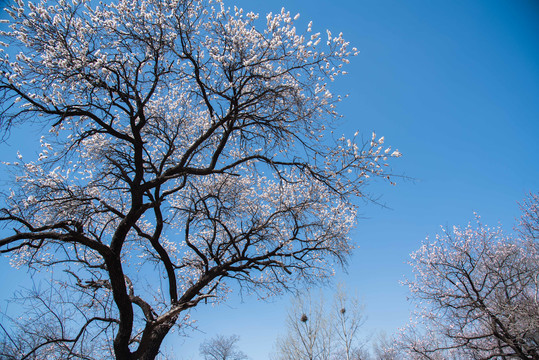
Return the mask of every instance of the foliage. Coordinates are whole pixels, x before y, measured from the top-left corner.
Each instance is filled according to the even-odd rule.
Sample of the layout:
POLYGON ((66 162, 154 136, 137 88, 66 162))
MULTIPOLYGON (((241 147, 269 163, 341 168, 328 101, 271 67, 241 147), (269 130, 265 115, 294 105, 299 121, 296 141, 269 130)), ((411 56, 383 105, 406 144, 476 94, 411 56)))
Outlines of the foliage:
POLYGON ((500 228, 490 228, 481 224, 478 217, 476 226, 469 225, 465 228, 456 227, 437 236, 435 242, 424 245, 411 256, 415 277, 407 282, 419 309, 417 321, 405 329, 402 340, 410 357, 421 359, 539 359, 539 247, 535 230, 539 224, 537 214, 538 196, 531 193, 522 206, 523 213, 520 230, 523 237, 519 238, 504 235, 500 228))
MULTIPOLYGON (((301 279, 320 279, 332 275, 334 265, 344 264, 353 246, 347 234, 356 222, 357 198, 364 197, 363 186, 374 178, 387 178, 386 160, 401 154, 383 146, 383 137, 358 144, 357 139, 334 138, 330 130, 338 117, 335 107, 340 98, 330 93, 328 83, 343 73, 342 68, 356 52, 340 35, 313 33, 311 23, 303 36, 293 26, 297 18, 284 10, 260 20, 258 14, 227 8, 218 0, 120 0, 105 3, 83 0, 33 3, 20 0, 9 10, 12 20, 0 43, 0 123, 6 131, 29 121, 43 129, 39 159, 29 161, 22 157, 10 165, 17 175, 15 184, 5 197, 0 220, 15 231, 0 240, 0 251, 9 255, 14 266, 56 270, 52 286, 60 289, 58 299, 77 299, 77 306, 86 310, 75 319, 76 326, 63 326, 69 306, 45 306, 48 315, 36 315, 36 319, 59 318, 55 331, 36 333, 36 342, 18 348, 18 357, 35 356, 42 358, 85 358, 152 359, 158 354, 160 345, 173 326, 189 324, 188 310, 204 302, 224 300, 232 282, 271 295, 301 279)), ((34 326, 44 322, 29 320, 34 326)))

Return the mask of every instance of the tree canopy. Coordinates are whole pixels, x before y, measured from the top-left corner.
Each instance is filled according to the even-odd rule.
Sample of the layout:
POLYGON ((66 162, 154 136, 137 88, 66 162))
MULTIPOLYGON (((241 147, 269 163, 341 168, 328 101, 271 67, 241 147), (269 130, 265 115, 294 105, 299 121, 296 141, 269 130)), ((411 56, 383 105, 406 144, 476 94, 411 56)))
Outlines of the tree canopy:
POLYGON ((458 227, 444 231, 432 242, 426 243, 412 255, 414 278, 406 281, 418 306, 417 318, 401 333, 401 344, 411 359, 539 359, 539 249, 538 245, 539 213, 539 196, 531 193, 521 205, 522 216, 515 235, 505 235, 499 227, 493 228, 483 225, 477 217, 477 224, 462 228, 458 227))
POLYGON ((357 199, 364 197, 363 186, 375 178, 388 178, 387 159, 401 154, 383 145, 384 137, 335 137, 331 131, 338 116, 335 107, 340 98, 330 93, 330 84, 356 52, 339 34, 313 32, 311 23, 302 35, 293 24, 297 18, 284 10, 261 19, 254 13, 225 7, 220 0, 121 0, 104 3, 89 0, 26 2, 19 0, 8 10, 11 18, 8 29, 0 34, 0 125, 6 131, 31 121, 44 129, 38 159, 20 158, 11 165, 17 179, 4 196, 0 220, 15 231, 0 240, 0 251, 9 255, 14 266, 61 269, 65 275, 50 283, 55 290, 53 303, 48 303, 37 293, 43 312, 26 322, 26 338, 4 356, 71 357, 87 358, 152 359, 158 354, 161 342, 173 326, 188 323, 188 310, 203 301, 222 301, 234 281, 251 290, 274 294, 299 279, 320 279, 332 275, 334 264, 344 264, 353 246, 348 235, 356 220, 357 199))

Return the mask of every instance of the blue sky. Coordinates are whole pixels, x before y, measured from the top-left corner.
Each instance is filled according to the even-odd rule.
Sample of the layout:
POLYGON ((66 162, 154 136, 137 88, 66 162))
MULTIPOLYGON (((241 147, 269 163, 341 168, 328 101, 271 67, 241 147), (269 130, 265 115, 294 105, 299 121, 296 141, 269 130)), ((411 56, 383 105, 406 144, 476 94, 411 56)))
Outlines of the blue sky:
MULTIPOLYGON (((528 192, 539 190, 539 3, 532 0, 507 1, 377 0, 286 0, 226 2, 260 13, 279 12, 282 7, 301 15, 297 28, 313 20, 313 30, 339 32, 361 51, 346 70, 350 73, 335 83, 334 92, 351 95, 339 108, 344 117, 341 124, 344 133, 352 134, 356 130, 384 135, 387 143, 400 150, 404 156, 394 162, 394 172, 408 176, 415 180, 399 180, 395 187, 380 182, 367 189, 374 195, 380 195, 385 208, 372 204, 364 204, 353 239, 360 247, 351 258, 346 272, 338 271, 335 282, 344 282, 351 293, 359 294, 366 306, 367 321, 364 334, 369 335, 382 330, 390 334, 408 321, 410 307, 406 300, 407 290, 398 284, 409 271, 408 257, 426 237, 439 231, 440 225, 467 224, 476 210, 487 224, 503 223, 508 232, 519 215, 517 202, 528 192)), ((192 313, 199 329, 186 338, 170 337, 167 346, 174 350, 178 359, 198 358, 198 348, 201 341, 216 334, 238 334, 241 338, 239 345, 252 359, 267 359, 278 333, 283 333, 288 296, 273 299, 268 302, 258 301, 255 296, 232 297, 228 303, 217 307, 201 307, 192 313)), ((3 258, 0 268, 11 280, 1 280, 3 299, 24 275, 9 269, 3 258)), ((1 145, 2 154, 12 153, 25 145, 11 140, 11 147, 1 145)))
MULTIPOLYGON (((386 137, 386 142, 400 150, 405 155, 394 163, 394 173, 408 175, 415 180, 400 180, 395 188, 382 182, 367 189, 374 195, 382 195, 381 200, 389 209, 370 204, 364 206, 353 238, 360 247, 352 257, 346 272, 339 272, 335 281, 345 283, 350 292, 362 297, 369 318, 364 328, 365 337, 382 330, 390 334, 408 321, 410 306, 406 299, 407 290, 399 283, 409 271, 408 260, 410 253, 419 247, 427 235, 434 235, 442 225, 465 224, 478 212, 487 224, 502 224, 510 232, 515 218, 519 216, 517 203, 528 191, 538 191, 539 160, 539 3, 532 1, 403 1, 299 0, 277 1, 239 1, 240 6, 260 13, 279 12, 282 6, 294 13, 300 13, 304 25, 313 19, 313 28, 322 31, 327 28, 334 33, 343 32, 346 39, 361 51, 346 70, 350 73, 335 83, 335 92, 351 95, 340 107, 343 130, 350 134, 358 129, 367 133, 373 130, 386 137)), ((241 335, 240 347, 254 359, 267 359, 278 333, 284 333, 284 318, 289 301, 286 296, 268 303, 260 302, 252 297, 245 297, 243 302, 233 299, 226 305, 211 309, 200 309, 193 314, 202 333, 185 340, 182 351, 196 356, 199 340, 220 333, 241 335)))

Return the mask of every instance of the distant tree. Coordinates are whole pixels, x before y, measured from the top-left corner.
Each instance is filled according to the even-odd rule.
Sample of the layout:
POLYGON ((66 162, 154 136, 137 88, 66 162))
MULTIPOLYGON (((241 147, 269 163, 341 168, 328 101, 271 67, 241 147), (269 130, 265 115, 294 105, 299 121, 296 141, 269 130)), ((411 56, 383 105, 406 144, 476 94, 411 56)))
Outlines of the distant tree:
POLYGON ((355 52, 340 35, 312 33, 310 23, 304 36, 293 25, 296 18, 284 10, 260 20, 257 14, 226 8, 220 0, 118 0, 101 2, 89 0, 26 2, 19 0, 8 10, 13 20, 0 36, 0 124, 6 132, 29 121, 42 129, 41 152, 35 161, 20 157, 11 164, 17 180, 3 198, 0 221, 11 230, 0 239, 0 253, 9 254, 13 265, 52 271, 55 303, 40 295, 43 313, 26 320, 32 326, 57 324, 51 329, 36 330, 34 341, 17 347, 17 357, 154 359, 171 327, 186 324, 188 310, 207 301, 223 301, 231 283, 272 295, 302 279, 320 280, 333 274, 332 264, 343 264, 353 247, 347 234, 356 222, 357 198, 366 198, 362 188, 373 178, 387 178, 386 159, 401 154, 383 146, 383 137, 365 141, 334 136, 337 101, 328 86, 355 52))
POLYGON ((283 337, 278 339, 276 345, 276 359, 281 360, 328 360, 332 359, 363 360, 368 359, 368 355, 359 336, 359 330, 365 320, 363 313, 363 307, 356 298, 347 297, 343 287, 339 287, 329 311, 324 302, 323 298, 315 299, 309 291, 299 295, 294 299, 289 311, 286 324, 288 333, 283 337))
POLYGON ((0 359, 14 360, 29 359, 42 360, 40 359, 70 358, 94 359, 90 355, 92 351, 92 340, 87 338, 91 326, 92 333, 103 336, 109 336, 112 329, 109 322, 97 323, 96 319, 92 320, 92 311, 86 305, 82 298, 87 295, 73 293, 59 286, 50 286, 45 290, 34 286, 33 288, 17 292, 11 300, 17 302, 22 310, 23 316, 19 316, 13 319, 3 318, 0 334, 4 338, 0 342, 0 359), (80 328, 81 324, 89 324, 74 335, 79 342, 78 347, 76 341, 66 338, 67 333, 80 328), (58 357, 58 353, 72 354, 68 357, 58 357), (28 349, 35 349, 35 351, 28 352, 28 349), (58 343, 57 339, 65 339, 58 343))
POLYGON ((362 345, 359 341, 359 333, 361 326, 363 326, 366 320, 364 313, 364 305, 360 303, 358 298, 348 296, 343 286, 339 286, 334 298, 333 310, 331 314, 334 330, 336 344, 339 358, 346 360, 366 360, 368 356, 362 345))
POLYGON ((294 299, 289 311, 286 323, 288 334, 283 338, 278 339, 277 344, 277 359, 282 360, 330 360, 332 349, 332 333, 331 325, 325 315, 323 301, 321 298, 319 300, 313 299, 310 293, 305 293, 298 296, 294 299))
POLYGON ((245 360, 249 358, 241 351, 237 347, 237 342, 239 341, 239 337, 237 335, 233 335, 228 337, 222 335, 218 335, 211 339, 205 341, 201 344, 200 349, 200 354, 203 356, 204 360, 245 360))
POLYGON ((419 359, 539 359, 539 243, 536 236, 539 223, 537 208, 539 204, 537 195, 531 194, 522 205, 523 214, 520 227, 521 239, 504 235, 500 228, 489 228, 478 222, 476 226, 469 225, 465 228, 456 227, 437 236, 435 242, 423 245, 420 250, 412 254, 412 264, 415 277, 408 282, 414 300, 418 302, 419 312, 416 323, 411 324, 403 334, 402 342, 410 357, 419 359))

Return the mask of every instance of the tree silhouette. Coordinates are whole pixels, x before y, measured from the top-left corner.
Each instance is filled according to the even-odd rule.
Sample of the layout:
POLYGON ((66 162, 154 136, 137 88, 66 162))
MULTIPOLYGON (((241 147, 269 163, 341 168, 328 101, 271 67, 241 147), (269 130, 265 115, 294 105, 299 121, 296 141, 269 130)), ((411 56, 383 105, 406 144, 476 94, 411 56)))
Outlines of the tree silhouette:
POLYGON ((43 301, 43 313, 28 322, 33 326, 57 324, 44 332, 36 331, 33 341, 14 350, 18 356, 99 358, 153 359, 172 326, 188 323, 188 310, 204 301, 223 301, 233 282, 252 290, 273 294, 301 279, 317 280, 333 274, 333 264, 343 264, 352 248, 348 234, 355 222, 358 198, 365 197, 362 187, 374 178, 390 178, 384 171, 387 158, 401 154, 383 146, 383 137, 364 142, 331 135, 339 99, 330 92, 328 83, 343 72, 341 68, 356 51, 339 35, 313 33, 309 24, 306 35, 299 35, 289 12, 270 14, 263 20, 256 14, 227 8, 218 0, 123 0, 101 3, 85 0, 33 3, 20 1, 9 10, 12 20, 8 31, 3 32, 0 57, 0 121, 5 131, 30 121, 43 128, 39 158, 29 161, 21 156, 11 165, 18 176, 6 195, 0 220, 15 231, 0 240, 0 252, 9 254, 15 266, 56 269, 54 282, 53 305, 43 301))

